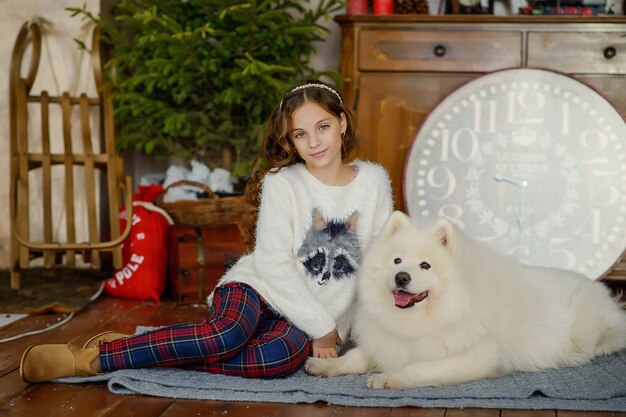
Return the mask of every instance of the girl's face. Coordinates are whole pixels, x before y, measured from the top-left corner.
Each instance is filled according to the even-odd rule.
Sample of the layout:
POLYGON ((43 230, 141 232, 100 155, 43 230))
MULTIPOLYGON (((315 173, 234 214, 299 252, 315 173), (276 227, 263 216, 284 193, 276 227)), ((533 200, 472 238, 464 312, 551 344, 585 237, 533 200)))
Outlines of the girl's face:
POLYGON ((345 114, 342 113, 340 119, 328 112, 315 102, 305 102, 292 113, 292 129, 290 134, 298 154, 304 161, 309 171, 318 177, 326 170, 338 169, 342 164, 341 148, 342 144, 342 134, 345 130, 347 125, 345 114))

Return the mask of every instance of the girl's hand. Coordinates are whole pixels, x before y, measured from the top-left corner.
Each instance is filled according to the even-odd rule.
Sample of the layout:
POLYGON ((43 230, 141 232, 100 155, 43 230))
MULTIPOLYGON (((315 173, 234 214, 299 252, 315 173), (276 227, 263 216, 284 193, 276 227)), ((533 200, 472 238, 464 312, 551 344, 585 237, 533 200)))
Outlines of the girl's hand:
POLYGON ((342 344, 342 341, 338 334, 336 329, 326 335, 313 341, 312 346, 313 350, 312 355, 315 358, 337 358, 338 356, 336 346, 342 344))

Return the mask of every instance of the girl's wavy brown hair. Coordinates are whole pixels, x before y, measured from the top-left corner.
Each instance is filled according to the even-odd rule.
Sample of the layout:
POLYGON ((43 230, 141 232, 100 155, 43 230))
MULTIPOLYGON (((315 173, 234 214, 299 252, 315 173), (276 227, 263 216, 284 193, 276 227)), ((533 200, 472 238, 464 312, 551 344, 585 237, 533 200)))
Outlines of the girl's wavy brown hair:
POLYGON ((292 118, 293 112, 306 102, 316 103, 328 112, 339 118, 345 113, 347 125, 345 133, 342 138, 342 159, 346 159, 356 146, 357 142, 356 127, 353 115, 336 94, 332 92, 337 90, 329 85, 316 80, 310 80, 305 83, 294 86, 285 93, 280 104, 272 113, 268 119, 265 136, 253 165, 250 177, 245 187, 245 205, 243 214, 239 224, 239 228, 242 235, 245 251, 250 252, 255 247, 256 229, 262 182, 267 173, 276 173, 281 169, 303 161, 297 152, 290 135, 292 128, 292 118), (332 90, 313 86, 299 89, 295 88, 305 84, 320 84, 325 85, 332 90))

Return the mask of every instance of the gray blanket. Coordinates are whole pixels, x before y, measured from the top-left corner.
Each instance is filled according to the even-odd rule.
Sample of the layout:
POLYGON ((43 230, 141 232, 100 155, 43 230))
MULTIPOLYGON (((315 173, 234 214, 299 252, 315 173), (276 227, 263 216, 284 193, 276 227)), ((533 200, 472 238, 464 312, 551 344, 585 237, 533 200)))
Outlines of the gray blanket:
POLYGON ((408 406, 458 408, 464 407, 530 409, 554 409, 626 411, 626 349, 610 356, 602 357, 587 365, 538 373, 517 373, 496 379, 482 380, 453 386, 438 388, 430 387, 397 391, 368 389, 366 385, 367 375, 352 375, 329 378, 321 378, 308 375, 301 370, 286 378, 269 380, 249 379, 174 369, 157 369, 123 370, 86 378, 66 378, 58 381, 66 383, 107 381, 110 392, 122 394, 142 394, 164 397, 232 401, 276 402, 289 403, 313 403, 319 400, 338 405, 392 407, 408 406))

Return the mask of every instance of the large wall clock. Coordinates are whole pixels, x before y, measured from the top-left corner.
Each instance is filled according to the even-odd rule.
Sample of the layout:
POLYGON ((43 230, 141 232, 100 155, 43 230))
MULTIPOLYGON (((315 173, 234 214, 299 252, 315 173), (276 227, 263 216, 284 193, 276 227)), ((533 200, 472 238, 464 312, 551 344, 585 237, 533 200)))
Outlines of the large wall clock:
POLYGON ((515 68, 492 72, 474 79, 455 90, 433 109, 419 129, 405 163, 404 198, 410 217, 448 217, 473 237, 504 253, 515 256, 523 263, 578 271, 591 279, 602 278, 623 255, 626 245, 626 123, 623 116, 602 96, 589 86, 573 77, 545 69, 515 68))

